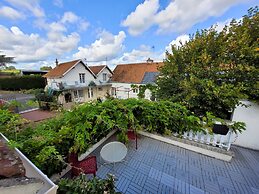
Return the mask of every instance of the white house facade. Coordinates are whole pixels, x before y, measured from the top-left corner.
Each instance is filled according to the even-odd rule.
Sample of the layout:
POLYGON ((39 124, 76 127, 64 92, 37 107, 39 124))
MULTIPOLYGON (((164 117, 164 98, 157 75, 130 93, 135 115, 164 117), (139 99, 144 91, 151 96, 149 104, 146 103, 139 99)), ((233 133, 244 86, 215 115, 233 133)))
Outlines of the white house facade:
MULTIPOLYGON (((114 68, 114 73, 111 79, 112 86, 111 93, 113 97, 121 99, 134 98, 138 98, 139 90, 139 86, 149 84, 155 84, 156 77, 157 77, 159 73, 158 68, 164 64, 161 62, 153 62, 153 60, 148 59, 145 63, 123 64, 117 65, 115 69, 114 68)), ((147 89, 145 92, 145 99, 152 99, 152 95, 151 91, 147 89)))
POLYGON ((58 98, 59 102, 64 105, 65 104, 73 102, 85 102, 98 99, 104 99, 107 93, 110 94, 111 86, 109 80, 112 75, 112 71, 108 67, 104 65, 100 66, 88 66, 81 60, 77 60, 59 64, 45 75, 43 76, 47 78, 47 89, 51 92, 59 92, 60 94, 58 98))

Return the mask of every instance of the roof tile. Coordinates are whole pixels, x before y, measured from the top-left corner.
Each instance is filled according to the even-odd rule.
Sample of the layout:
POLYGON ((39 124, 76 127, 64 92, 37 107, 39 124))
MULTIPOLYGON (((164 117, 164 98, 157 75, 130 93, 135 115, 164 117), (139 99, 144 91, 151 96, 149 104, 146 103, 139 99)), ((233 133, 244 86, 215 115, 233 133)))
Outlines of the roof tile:
POLYGON ((53 78, 62 77, 64 73, 77 63, 81 60, 73 60, 75 61, 64 62, 66 63, 61 63, 53 69, 48 72, 48 73, 43 76, 44 77, 49 78, 53 78))
POLYGON ((114 82, 131 83, 141 83, 143 79, 146 72, 159 72, 158 69, 160 67, 163 65, 163 62, 154 62, 150 63, 143 63, 125 64, 120 64, 115 67, 114 72, 112 79, 110 80, 114 82))

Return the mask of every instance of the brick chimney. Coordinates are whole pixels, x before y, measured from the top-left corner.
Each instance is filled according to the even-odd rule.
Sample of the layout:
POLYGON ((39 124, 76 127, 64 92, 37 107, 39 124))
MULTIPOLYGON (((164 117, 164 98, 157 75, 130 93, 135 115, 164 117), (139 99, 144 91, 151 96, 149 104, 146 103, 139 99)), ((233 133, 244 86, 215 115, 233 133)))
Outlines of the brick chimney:
POLYGON ((56 62, 56 68, 58 65, 58 61, 56 57, 55 64, 56 62))

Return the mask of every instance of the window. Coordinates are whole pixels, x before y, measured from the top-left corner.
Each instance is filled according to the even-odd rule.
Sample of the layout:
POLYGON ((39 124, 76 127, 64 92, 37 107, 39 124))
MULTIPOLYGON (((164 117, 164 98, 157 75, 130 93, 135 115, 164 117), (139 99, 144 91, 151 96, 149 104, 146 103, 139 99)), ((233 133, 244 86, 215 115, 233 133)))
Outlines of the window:
POLYGON ((79 79, 80 83, 85 83, 85 73, 79 73, 79 79))
POLYGON ((105 73, 103 73, 103 81, 107 81, 107 74, 105 73))
POLYGON ((134 88, 132 91, 134 92, 132 93, 138 93, 138 91, 139 93, 138 88, 134 88))
POLYGON ((75 90, 74 93, 74 98, 79 98, 84 97, 83 90, 75 90))
POLYGON ((112 95, 115 96, 116 96, 116 88, 112 87, 111 92, 112 95))
POLYGON ((84 97, 83 90, 78 90, 78 96, 80 97, 84 97))
POLYGON ((78 98, 77 90, 73 91, 74 93, 74 98, 78 98))
POLYGON ((104 88, 100 87, 99 86, 98 91, 102 91, 103 89, 104 88))
POLYGON ((88 98, 92 98, 93 96, 93 88, 88 88, 88 98))

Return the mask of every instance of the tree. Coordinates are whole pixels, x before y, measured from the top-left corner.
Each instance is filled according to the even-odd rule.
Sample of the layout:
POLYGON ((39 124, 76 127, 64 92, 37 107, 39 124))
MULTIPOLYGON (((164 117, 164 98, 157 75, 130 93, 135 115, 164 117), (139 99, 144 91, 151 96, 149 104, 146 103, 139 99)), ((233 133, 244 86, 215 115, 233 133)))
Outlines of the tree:
POLYGON ((43 66, 39 69, 42 70, 51 70, 53 68, 50 66, 43 66))
POLYGON ((7 57, 6 55, 0 54, 0 68, 6 67, 6 64, 13 63, 17 63, 14 61, 14 57, 7 57))
POLYGON ((193 111, 200 115, 204 115, 206 111, 211 111, 217 116, 225 118, 228 111, 232 111, 238 103, 240 98, 244 98, 245 93, 250 98, 255 99, 259 99, 259 67, 258 48, 259 18, 258 7, 248 9, 248 14, 244 16, 240 22, 234 20, 220 32, 217 32, 214 27, 208 29, 197 31, 196 34, 192 35, 189 42, 179 47, 172 45, 172 54, 168 52, 166 60, 164 61, 165 65, 160 69, 161 73, 157 81, 158 87, 158 98, 163 99, 170 99, 173 101, 180 102, 186 105, 193 111))
POLYGON ((5 68, 8 70, 15 70, 17 69, 13 66, 9 66, 5 68))

